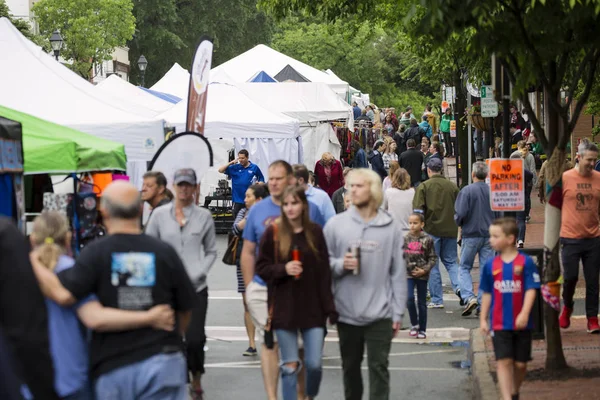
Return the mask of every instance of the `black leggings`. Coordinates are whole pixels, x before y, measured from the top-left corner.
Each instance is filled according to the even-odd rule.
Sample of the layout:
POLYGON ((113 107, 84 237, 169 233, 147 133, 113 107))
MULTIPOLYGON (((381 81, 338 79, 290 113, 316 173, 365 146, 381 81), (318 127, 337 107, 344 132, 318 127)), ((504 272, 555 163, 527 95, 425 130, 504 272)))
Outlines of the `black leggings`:
POLYGON ((195 375, 196 373, 205 374, 204 363, 205 356, 204 351, 206 340, 205 326, 208 302, 208 288, 206 288, 196 294, 197 298, 193 309, 190 323, 186 332, 186 348, 188 368, 190 372, 195 375))

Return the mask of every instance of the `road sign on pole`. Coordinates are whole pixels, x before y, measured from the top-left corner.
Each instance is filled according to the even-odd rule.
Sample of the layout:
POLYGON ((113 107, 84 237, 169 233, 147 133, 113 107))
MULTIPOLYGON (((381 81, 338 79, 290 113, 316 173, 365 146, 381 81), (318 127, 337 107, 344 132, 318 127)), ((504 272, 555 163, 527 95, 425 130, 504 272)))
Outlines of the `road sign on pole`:
POLYGON ((489 175, 490 193, 491 209, 494 211, 523 211, 525 208, 525 195, 524 190, 525 184, 523 159, 501 159, 497 158, 488 160, 489 169, 490 171, 489 175))
POLYGON ((446 86, 445 89, 445 93, 446 99, 445 99, 448 103, 453 104, 455 103, 454 98, 455 100, 455 87, 451 86, 446 86))
POLYGON ((489 85, 481 86, 480 90, 481 94, 481 117, 498 117, 498 104, 494 98, 493 87, 489 85))

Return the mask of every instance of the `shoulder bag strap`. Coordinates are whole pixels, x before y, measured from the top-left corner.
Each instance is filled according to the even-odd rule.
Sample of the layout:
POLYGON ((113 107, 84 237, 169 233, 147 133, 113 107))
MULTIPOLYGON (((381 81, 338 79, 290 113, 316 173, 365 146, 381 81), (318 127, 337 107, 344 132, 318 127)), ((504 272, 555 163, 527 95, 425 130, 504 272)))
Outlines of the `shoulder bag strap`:
MULTIPOLYGON (((274 254, 274 260, 276 264, 279 262, 279 245, 278 230, 278 226, 276 222, 272 224, 273 230, 274 254)), ((275 295, 275 291, 273 289, 273 295, 271 303, 268 309, 268 318, 265 327, 264 331, 271 331, 271 328, 274 310, 275 295)))

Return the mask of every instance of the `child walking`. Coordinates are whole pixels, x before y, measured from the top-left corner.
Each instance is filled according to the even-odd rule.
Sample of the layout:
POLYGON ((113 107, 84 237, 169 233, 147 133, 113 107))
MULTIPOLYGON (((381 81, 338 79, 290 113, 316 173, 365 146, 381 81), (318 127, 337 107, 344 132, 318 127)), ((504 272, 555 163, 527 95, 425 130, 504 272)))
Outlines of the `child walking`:
POLYGON ((424 214, 414 213, 409 216, 408 224, 410 228, 404 239, 404 243, 403 247, 407 270, 408 284, 408 296, 407 307, 409 312, 411 323, 411 327, 409 335, 418 339, 426 339, 427 311, 426 297, 427 295, 427 285, 430 271, 436 263, 437 259, 435 252, 433 239, 423 232, 424 224, 424 214), (417 291, 417 295, 418 313, 415 302, 415 287, 417 291))
POLYGON ((480 320, 481 332, 486 335, 491 331, 495 355, 497 362, 497 374, 503 400, 519 400, 519 390, 526 374, 527 362, 531 360, 532 342, 532 323, 531 312, 536 296, 536 289, 540 289, 540 278, 534 261, 528 256, 518 251, 515 246, 519 231, 516 221, 512 218, 502 218, 493 222, 490 228, 490 245, 499 255, 487 262, 481 271, 480 289, 483 293, 480 320), (493 310, 489 321, 488 322, 489 310, 493 310))

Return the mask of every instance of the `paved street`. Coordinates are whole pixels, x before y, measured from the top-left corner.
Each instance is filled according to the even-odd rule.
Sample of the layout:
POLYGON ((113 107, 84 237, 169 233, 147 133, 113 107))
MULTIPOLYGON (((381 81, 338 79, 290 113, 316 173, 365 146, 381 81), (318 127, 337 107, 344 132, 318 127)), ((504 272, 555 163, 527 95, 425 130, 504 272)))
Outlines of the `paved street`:
MULTIPOLYGON (((461 400, 470 398, 469 368, 465 368, 467 354, 468 330, 478 325, 477 318, 461 318, 458 300, 453 294, 446 294, 445 299, 446 308, 442 310, 429 310, 428 338, 424 343, 408 337, 408 331, 402 331, 394 341, 390 359, 390 369, 392 380, 392 399, 408 398, 429 399, 440 398, 461 400)), ((241 296, 236 293, 235 267, 222 264, 218 261, 209 275, 209 293, 210 297, 207 322, 208 350, 206 357, 207 372, 203 381, 208 400, 265 399, 258 358, 243 357, 242 353, 247 347, 243 318, 241 296)), ((319 398, 332 400, 343 399, 341 364, 335 330, 331 330, 326 340, 324 355, 324 375, 319 398)), ((226 237, 222 235, 218 237, 219 261, 226 248, 226 237)), ((366 361, 363 370, 363 376, 367 385, 366 361)), ((407 318, 402 325, 408 328, 409 322, 407 318)))

